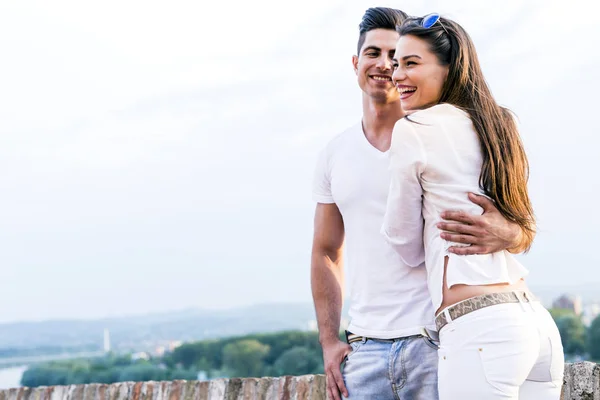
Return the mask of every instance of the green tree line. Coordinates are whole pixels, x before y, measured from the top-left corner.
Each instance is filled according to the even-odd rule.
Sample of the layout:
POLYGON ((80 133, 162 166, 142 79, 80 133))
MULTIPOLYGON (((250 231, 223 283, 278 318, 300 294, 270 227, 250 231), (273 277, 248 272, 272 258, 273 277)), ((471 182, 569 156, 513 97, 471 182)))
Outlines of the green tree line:
MULTIPOLYGON (((251 335, 186 343, 161 357, 153 357, 148 360, 133 360, 130 355, 124 356, 109 355, 105 357, 88 360, 75 360, 55 362, 36 365, 25 372, 20 383, 25 386, 41 386, 129 381, 167 380, 182 379, 191 380, 196 378, 201 370, 207 378, 230 377, 249 377, 295 375, 323 373, 322 353, 316 332, 291 331, 276 333, 251 335)), ((550 311, 558 326, 567 358, 586 358, 600 362, 600 316, 593 321, 590 327, 586 327, 579 316, 567 310, 552 309, 550 311)))
POLYGON ((229 338, 186 343, 161 357, 153 357, 148 360, 133 360, 130 355, 122 356, 111 355, 94 359, 61 361, 38 364, 25 371, 21 380, 21 384, 28 387, 94 383, 110 383, 126 381, 152 381, 183 379, 188 380, 197 379, 198 373, 202 370, 207 378, 226 377, 251 377, 314 374, 323 372, 322 355, 317 332, 291 332, 249 335, 229 338))
POLYGON ((311 332, 290 331, 286 332, 266 334, 257 334, 231 338, 183 344, 164 358, 165 363, 171 367, 178 366, 182 368, 195 368, 199 370, 206 371, 209 377, 226 376, 231 377, 274 376, 323 373, 322 353, 317 333, 311 332))
POLYGON ((196 371, 180 369, 167 369, 156 360, 133 360, 129 356, 110 356, 86 360, 75 360, 51 362, 36 365, 26 370, 21 379, 21 385, 30 387, 95 383, 110 383, 128 381, 168 380, 181 379, 192 380, 197 378, 196 371))
POLYGON ((564 351, 568 358, 586 358, 592 361, 600 362, 600 315, 595 318, 589 327, 586 327, 583 322, 581 316, 576 315, 573 311, 564 309, 551 309, 549 310, 557 325, 560 333, 564 351))

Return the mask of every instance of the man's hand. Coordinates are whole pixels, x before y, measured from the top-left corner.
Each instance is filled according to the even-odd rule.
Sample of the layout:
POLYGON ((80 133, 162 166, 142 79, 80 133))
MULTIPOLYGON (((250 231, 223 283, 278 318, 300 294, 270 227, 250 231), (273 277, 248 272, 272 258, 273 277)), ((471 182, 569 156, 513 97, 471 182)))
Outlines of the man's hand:
POLYGON ((340 396, 340 392, 344 397, 348 397, 348 392, 344 383, 341 371, 341 365, 347 355, 352 352, 352 347, 346 343, 337 339, 329 343, 323 343, 322 345, 327 388, 329 394, 329 398, 335 400, 341 400, 340 396))
POLYGON ((462 211, 445 211, 440 215, 446 221, 438 223, 437 227, 442 230, 441 237, 446 240, 453 242, 468 244, 470 246, 462 247, 456 246, 449 248, 449 252, 460 255, 487 254, 508 249, 512 251, 520 249, 523 238, 520 226, 505 219, 503 215, 499 212, 492 201, 484 196, 469 193, 469 200, 482 207, 484 211, 482 215, 471 215, 462 211))

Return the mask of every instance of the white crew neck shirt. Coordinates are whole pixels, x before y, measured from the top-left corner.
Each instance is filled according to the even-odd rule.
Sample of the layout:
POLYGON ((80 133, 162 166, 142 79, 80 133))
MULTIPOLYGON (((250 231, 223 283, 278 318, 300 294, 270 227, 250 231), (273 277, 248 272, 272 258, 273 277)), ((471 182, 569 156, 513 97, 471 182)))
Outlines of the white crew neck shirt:
POLYGON ((434 329, 434 317, 427 286, 426 271, 423 265, 413 268, 409 267, 380 233, 386 208, 390 177, 388 152, 381 152, 370 144, 363 133, 362 124, 358 123, 333 139, 320 154, 313 183, 313 199, 319 203, 330 204, 335 203, 339 209, 343 218, 345 234, 345 265, 347 280, 348 298, 350 302, 349 314, 351 321, 348 330, 352 333, 373 338, 388 339, 418 334, 423 326, 434 329))
POLYGON ((440 213, 445 210, 462 210, 470 214, 481 214, 483 210, 468 199, 468 192, 485 195, 479 186, 479 179, 482 168, 482 153, 477 133, 468 114, 450 104, 440 104, 417 112, 397 122, 393 132, 390 155, 391 182, 389 192, 387 210, 381 231, 407 265, 420 265, 425 257, 429 287, 434 309, 438 309, 442 302, 444 257, 448 255, 447 280, 448 287, 458 284, 479 285, 502 283, 515 283, 529 273, 507 250, 490 254, 461 256, 446 252, 450 246, 462 244, 451 243, 441 238, 436 224, 441 221, 440 213))

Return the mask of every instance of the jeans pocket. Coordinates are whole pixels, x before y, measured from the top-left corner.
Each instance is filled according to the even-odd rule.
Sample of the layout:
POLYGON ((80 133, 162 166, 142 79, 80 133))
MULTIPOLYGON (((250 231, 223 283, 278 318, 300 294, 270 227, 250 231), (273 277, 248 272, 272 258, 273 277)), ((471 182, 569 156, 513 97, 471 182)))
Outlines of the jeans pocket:
POLYGON ((488 349, 479 348, 477 351, 481 362, 481 366, 486 380, 490 385, 502 393, 509 394, 508 387, 510 387, 509 379, 507 375, 509 375, 510 371, 508 366, 504 366, 501 357, 496 356, 488 349))
POLYGON ((346 361, 352 356, 357 353, 364 343, 367 343, 362 341, 357 341, 349 344, 351 345, 352 350, 346 357, 346 361))
POLYGON ((556 334, 549 337, 551 355, 550 360, 550 374, 552 381, 555 385, 560 386, 563 384, 564 372, 564 354, 562 345, 560 335, 557 330, 556 334))
POLYGON ((435 341, 425 336, 422 336, 422 340, 426 343, 425 344, 435 350, 439 350, 439 342, 435 342, 435 341))
POLYGON ((542 308, 538 322, 540 331, 541 349, 541 357, 537 364, 535 369, 537 373, 532 380, 545 382, 550 381, 557 387, 562 386, 564 374, 564 352, 559 331, 557 326, 549 312, 542 308))
POLYGON ((505 394, 514 395, 518 394, 519 388, 528 376, 538 356, 538 352, 533 346, 526 348, 514 342, 508 342, 500 346, 483 346, 477 350, 480 358, 484 374, 487 381, 492 387, 505 394))
POLYGON ((440 400, 486 399, 491 398, 491 394, 507 396, 506 394, 495 385, 491 384, 485 373, 482 360, 477 350, 468 349, 446 349, 442 346, 438 352, 438 382, 439 396, 440 400))

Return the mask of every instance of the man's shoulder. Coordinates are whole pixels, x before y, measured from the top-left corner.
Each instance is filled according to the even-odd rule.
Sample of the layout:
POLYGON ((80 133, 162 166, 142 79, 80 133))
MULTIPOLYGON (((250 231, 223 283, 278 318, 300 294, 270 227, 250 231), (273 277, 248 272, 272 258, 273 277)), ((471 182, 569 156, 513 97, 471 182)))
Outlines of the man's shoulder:
POLYGON ((334 152, 337 150, 354 141, 357 136, 357 132, 360 132, 362 126, 360 122, 359 122, 350 126, 341 132, 337 134, 329 141, 325 147, 328 152, 334 152))

